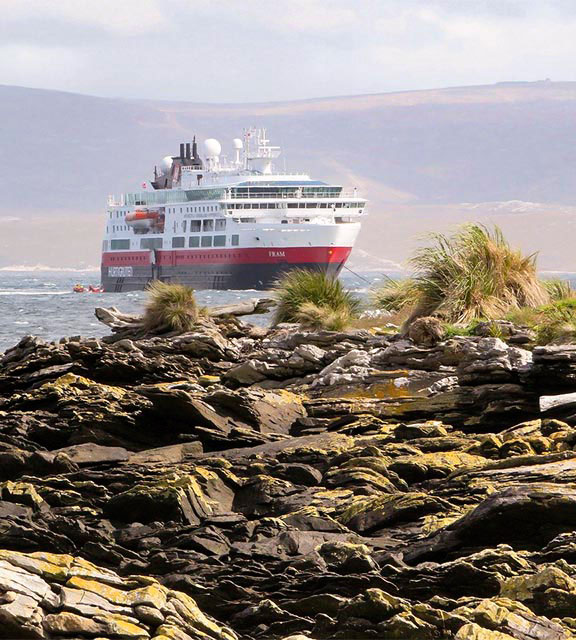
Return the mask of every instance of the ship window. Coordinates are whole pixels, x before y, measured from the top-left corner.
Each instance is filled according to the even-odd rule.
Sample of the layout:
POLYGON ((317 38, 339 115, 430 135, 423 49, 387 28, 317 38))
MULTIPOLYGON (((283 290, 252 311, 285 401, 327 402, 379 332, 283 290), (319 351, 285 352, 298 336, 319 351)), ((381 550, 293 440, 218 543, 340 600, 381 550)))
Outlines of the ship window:
POLYGON ((185 245, 185 238, 183 237, 173 237, 172 240, 172 248, 183 248, 185 245))
POLYGON ((187 222, 185 219, 182 224, 184 234, 185 233, 186 233, 187 222))
POLYGON ((198 247, 200 246, 199 237, 197 236, 190 236, 189 239, 189 247, 198 247))
POLYGON ((217 247, 222 247, 226 246, 226 236, 224 235, 215 235, 214 238, 214 246, 217 247))
POLYGON ((163 244, 162 238, 142 238, 140 242, 140 249, 162 249, 163 244))
POLYGON ((213 231, 214 225, 214 221, 212 220, 205 220, 204 219, 202 227, 203 226, 202 230, 205 232, 209 231, 213 231))
POLYGON ((221 230, 225 230, 226 226, 226 220, 224 219, 218 219, 216 220, 215 221, 215 230, 217 231, 221 230))
POLYGON ((111 240, 111 249, 114 250, 121 250, 130 249, 130 240, 128 239, 115 239, 111 240))
POLYGON ((204 247, 211 247, 212 245, 212 237, 210 236, 203 236, 201 239, 201 246, 204 247))
POLYGON ((199 220, 191 220, 190 223, 190 227, 189 231, 192 232, 200 232, 201 230, 201 221, 199 220))
POLYGON ((238 246, 239 244, 239 235, 235 234, 231 236, 231 242, 232 246, 238 246))

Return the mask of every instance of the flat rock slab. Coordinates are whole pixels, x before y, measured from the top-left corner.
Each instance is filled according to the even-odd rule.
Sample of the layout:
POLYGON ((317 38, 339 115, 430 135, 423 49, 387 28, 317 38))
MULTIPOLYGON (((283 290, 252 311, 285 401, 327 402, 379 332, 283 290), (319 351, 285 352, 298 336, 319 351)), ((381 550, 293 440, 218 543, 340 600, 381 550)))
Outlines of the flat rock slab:
POLYGON ((131 452, 124 448, 99 445, 94 443, 86 443, 71 446, 54 451, 55 454, 61 453, 64 454, 74 462, 80 466, 87 466, 105 463, 110 463, 123 462, 129 459, 131 452))
POLYGON ((131 455, 128 459, 128 464, 173 464, 181 462, 189 458, 203 454, 203 448, 201 442, 191 442, 146 450, 131 455))

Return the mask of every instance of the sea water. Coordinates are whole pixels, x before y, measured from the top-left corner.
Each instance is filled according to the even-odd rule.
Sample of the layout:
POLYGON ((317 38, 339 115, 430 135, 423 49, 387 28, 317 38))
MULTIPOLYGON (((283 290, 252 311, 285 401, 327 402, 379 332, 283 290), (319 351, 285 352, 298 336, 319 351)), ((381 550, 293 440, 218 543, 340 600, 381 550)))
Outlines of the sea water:
MULTIPOLYGON (((76 283, 97 285, 99 281, 98 272, 48 271, 0 271, 0 353, 17 343, 23 336, 34 335, 49 340, 56 340, 63 336, 81 335, 99 337, 110 333, 110 329, 95 318, 94 311, 96 307, 116 307, 124 313, 141 314, 146 298, 146 292, 104 293, 74 293, 72 289, 76 283)), ((247 299, 268 296, 266 292, 252 290, 238 291, 205 290, 195 293, 200 306, 215 306, 228 304, 247 299)), ((357 276, 348 273, 342 277, 347 285, 358 292, 359 296, 367 296, 370 285, 383 276, 379 274, 361 274, 357 276)), ((271 321, 268 314, 246 317, 251 323, 263 325, 271 321)))

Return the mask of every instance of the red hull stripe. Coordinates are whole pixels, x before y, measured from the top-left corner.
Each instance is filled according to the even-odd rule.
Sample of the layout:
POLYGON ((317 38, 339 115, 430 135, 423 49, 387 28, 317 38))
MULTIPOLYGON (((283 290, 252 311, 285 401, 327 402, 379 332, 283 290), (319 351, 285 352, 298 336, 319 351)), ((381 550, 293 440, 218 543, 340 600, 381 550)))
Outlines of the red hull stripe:
MULTIPOLYGON (((190 250, 184 249, 168 251, 160 250, 156 252, 156 261, 159 266, 168 266, 214 264, 258 264, 281 263, 297 264, 302 263, 317 263, 321 264, 342 262, 348 259, 352 247, 291 247, 289 248, 230 248, 199 250, 190 250)), ((150 251, 117 251, 102 253, 102 266, 144 266, 150 264, 150 251)))

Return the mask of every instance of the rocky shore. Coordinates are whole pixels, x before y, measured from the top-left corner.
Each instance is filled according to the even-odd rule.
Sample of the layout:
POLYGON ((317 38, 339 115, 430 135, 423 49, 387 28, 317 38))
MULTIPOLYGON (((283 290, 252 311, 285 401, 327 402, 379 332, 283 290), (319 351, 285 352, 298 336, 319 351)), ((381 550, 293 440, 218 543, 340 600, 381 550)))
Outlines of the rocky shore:
POLYGON ((128 319, 99 312, 115 331, 103 340, 72 337, 53 344, 28 336, 0 359, 0 638, 134 638, 164 640, 309 639, 466 640, 565 640, 576 637, 576 397, 546 398, 576 391, 576 346, 530 347, 529 336, 510 330, 507 340, 491 337, 404 336, 392 331, 303 332, 296 327, 256 328, 226 316, 203 319, 193 333, 146 337, 128 319))

